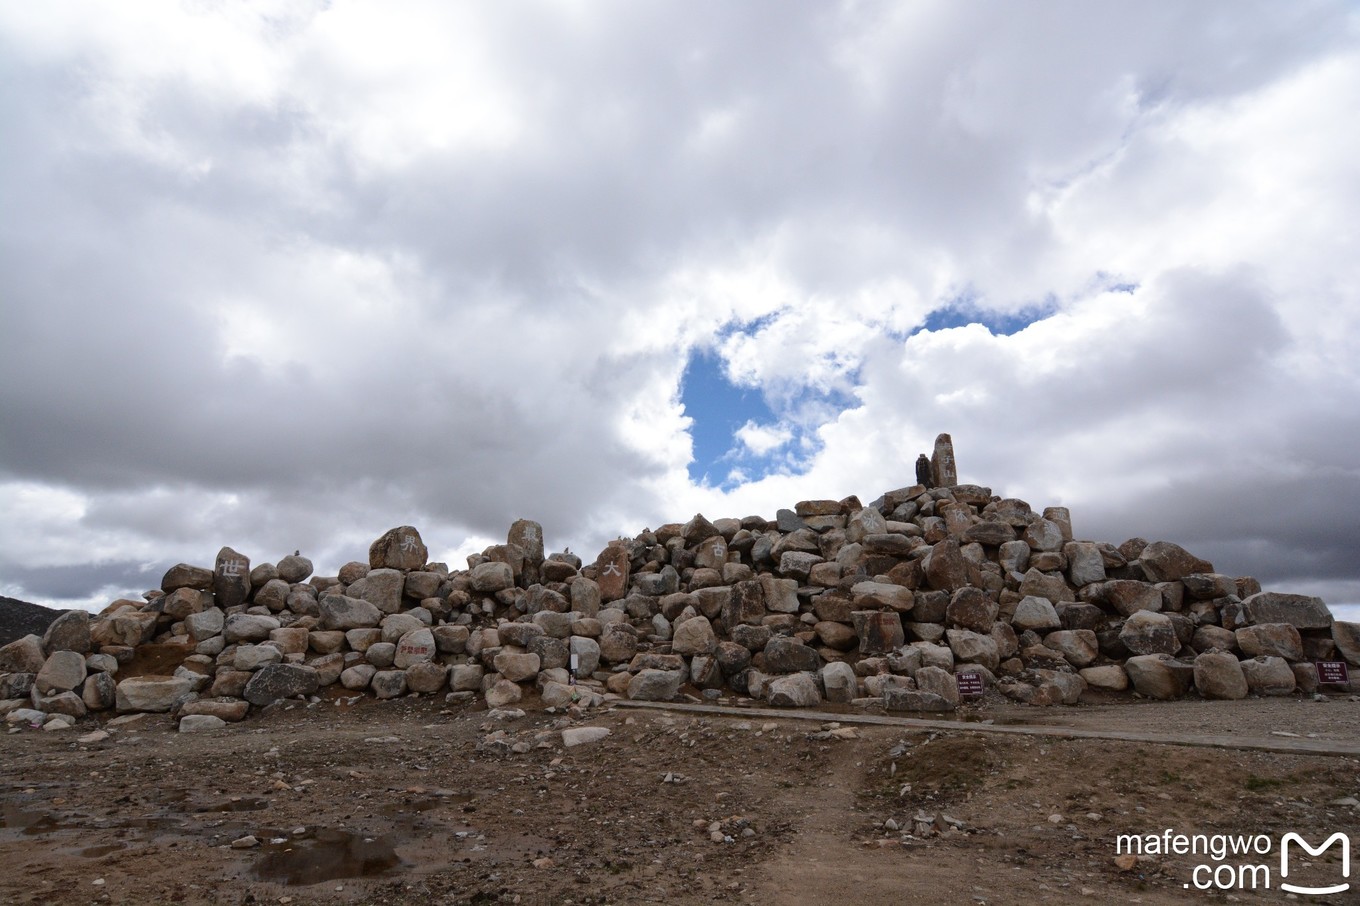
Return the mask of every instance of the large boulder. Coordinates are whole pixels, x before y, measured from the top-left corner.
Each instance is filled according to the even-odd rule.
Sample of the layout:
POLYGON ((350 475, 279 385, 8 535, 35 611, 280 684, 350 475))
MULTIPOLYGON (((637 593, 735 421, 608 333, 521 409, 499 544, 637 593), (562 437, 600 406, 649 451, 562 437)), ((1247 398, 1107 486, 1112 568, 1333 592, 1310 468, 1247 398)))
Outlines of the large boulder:
POLYGON ((1068 542, 1063 549, 1068 562, 1067 571, 1068 581, 1077 588, 1105 581, 1106 575, 1103 556, 1098 546, 1090 542, 1068 542))
POLYGON ((90 626, 90 614, 82 610, 71 610, 60 615, 49 625, 43 637, 43 648, 49 654, 56 651, 69 651, 87 655, 91 650, 92 644, 90 626))
POLYGON ((383 614, 392 614, 400 612, 404 587, 404 576, 401 571, 390 568, 372 568, 362 579, 352 585, 347 591, 350 596, 360 598, 374 604, 383 614))
POLYGON ((850 626, 843 623, 832 621, 819 621, 813 628, 819 640, 826 646, 837 651, 849 651, 857 647, 858 639, 855 630, 850 626))
POLYGON ((572 665, 578 676, 590 676, 598 669, 600 660, 600 648, 596 640, 585 636, 574 635, 568 640, 569 654, 572 665))
POLYGON ((854 609, 864 610, 889 608, 898 613, 905 613, 911 611, 914 605, 914 594, 912 590, 900 585, 870 581, 855 583, 851 589, 854 609))
POLYGON ((1023 596, 1031 595, 1044 598, 1056 603, 1075 601, 1075 595, 1063 576, 1044 572, 1032 565, 1023 576, 1018 591, 1023 596))
POLYGON ((1099 655, 1099 641, 1095 632, 1088 629, 1060 630, 1049 633, 1043 638, 1044 646, 1061 654, 1068 663, 1077 668, 1086 667, 1094 662, 1099 655))
POLYGON ((91 625, 91 640, 94 647, 114 646, 135 647, 151 640, 155 634, 159 615, 153 612, 142 612, 128 606, 106 616, 97 618, 91 625))
MULTIPOLYGON (((383 617, 380 625, 382 642, 398 643, 405 634, 417 630, 426 628, 426 623, 410 612, 389 614, 383 617)), ((502 643, 510 642, 502 635, 502 643)))
POLYGON ((249 672, 257 670, 269 665, 283 662, 283 653, 279 647, 271 644, 241 644, 236 647, 233 658, 232 665, 236 670, 249 672))
POLYGON ((949 625, 979 633, 989 633, 1000 611, 997 602, 981 589, 971 586, 958 589, 952 596, 946 610, 946 620, 949 625))
POLYGON ((936 693, 919 691, 902 687, 891 686, 884 688, 882 697, 885 710, 896 712, 949 712, 955 710, 957 704, 936 693))
POLYGON ((1117 692, 1126 690, 1129 685, 1129 677, 1123 667, 1117 664, 1104 665, 1081 668, 1078 673, 1091 689, 1106 691, 1117 692))
POLYGON ((98 711, 106 710, 115 707, 117 698, 117 684, 112 674, 101 672, 89 674, 81 687, 81 697, 88 709, 98 711))
POLYGON ((428 627, 422 627, 409 631, 402 635, 396 645, 394 664, 397 669, 405 669, 417 663, 432 661, 438 653, 436 643, 432 632, 428 627))
POLYGON ((814 675, 802 672, 773 678, 765 687, 767 703, 774 707, 814 707, 822 702, 814 675))
POLYGON ((201 590, 208 590, 212 588, 213 582, 213 571, 207 568, 181 563, 172 567, 164 574, 160 588, 168 594, 179 588, 186 587, 201 590))
POLYGON ((34 685, 39 695, 49 695, 76 690, 84 682, 87 673, 85 659, 82 654, 71 650, 55 650, 47 659, 36 675, 34 685))
POLYGON ((389 568, 399 570, 418 570, 426 564, 428 557, 428 551, 417 529, 411 526, 400 526, 387 531, 370 545, 369 554, 369 565, 371 569, 389 568))
POLYGON ((225 613, 219 608, 213 607, 205 610, 187 615, 184 620, 186 632, 196 642, 200 642, 218 635, 222 633, 225 626, 225 613))
POLYGON ((0 701, 24 698, 29 696, 34 684, 36 673, 30 672, 23 672, 19 673, 0 673, 0 701))
MULTIPOLYGON (((367 663, 361 663, 343 670, 340 676, 340 684, 348 690, 355 691, 366 689, 373 677, 377 672, 377 668, 367 663)), ((479 678, 481 668, 478 666, 479 678)))
POLYGON ((407 672, 403 670, 382 670, 375 673, 370 681, 370 687, 377 699, 389 699, 398 697, 408 692, 408 683, 407 672))
POLYGON ((958 661, 984 665, 990 671, 996 671, 1000 661, 998 643, 992 636, 968 630, 951 629, 946 632, 949 645, 958 661))
POLYGON ((671 645, 672 652, 683 656, 706 655, 711 654, 717 647, 717 638, 709 620, 701 615, 685 621, 674 629, 671 645))
POLYGON ((281 628, 280 621, 274 617, 255 614, 239 613, 227 617, 224 623, 223 636, 228 645, 244 642, 254 643, 268 640, 273 631, 281 628))
POLYGON ((669 701, 677 695, 685 674, 683 670, 664 670, 647 668, 640 671, 630 679, 627 685, 627 697, 632 700, 653 701, 669 701))
POLYGON ((430 694, 440 691, 448 681, 449 668, 441 664, 430 662, 418 662, 406 669, 405 674, 408 691, 419 694, 430 694))
POLYGON ((850 614, 858 640, 860 653, 870 656, 885 654, 903 646, 905 642, 905 634, 902 620, 898 613, 893 611, 855 611, 850 614))
POLYGON ((345 630, 377 627, 382 617, 382 613, 372 602, 337 594, 327 594, 320 597, 319 606, 321 614, 320 625, 323 630, 345 630))
POLYGON ((225 610, 245 604, 249 597, 252 588, 250 580, 250 559, 229 547, 222 547, 216 558, 212 587, 215 604, 225 610))
POLYGON ((793 638, 783 637, 773 637, 764 647, 765 671, 774 674, 785 674, 799 672, 815 672, 820 668, 821 660, 816 650, 793 638))
POLYGON ((1272 623, 1287 623, 1298 629, 1329 629, 1332 624, 1332 615, 1324 602, 1320 598, 1301 595, 1270 592, 1260 592, 1243 599, 1241 609, 1247 623, 1253 624, 1272 623))
POLYGON ((541 665, 541 660, 539 654, 519 652, 503 649, 494 656, 493 665, 496 671, 501 674, 503 678, 512 682, 522 682, 532 679, 538 675, 541 665))
POLYGON ((1338 652, 1342 657, 1353 665, 1360 666, 1360 623, 1336 621, 1332 625, 1332 637, 1338 652))
POLYGON ((1188 575, 1199 573, 1213 573, 1213 564, 1193 556, 1177 544, 1165 541, 1158 541, 1148 545, 1140 554, 1138 560, 1144 571, 1153 582, 1167 582, 1179 580, 1188 575))
POLYGON ((492 594, 513 587, 515 582, 513 570, 510 564, 498 561, 489 561, 476 565, 470 572, 469 580, 473 590, 485 594, 492 594))
POLYGON ((612 624, 602 632, 597 641, 600 659, 605 663, 614 664, 630 661, 637 652, 638 640, 636 633, 626 624, 612 624))
POLYGON ((30 634, 0 647, 0 673, 23 673, 36 674, 41 670, 46 660, 41 637, 30 634))
POLYGON ((1124 616, 1131 616, 1139 611, 1162 611, 1164 600, 1159 589, 1152 585, 1131 579, 1113 579, 1095 586, 1090 591, 1096 601, 1124 616))
POLYGON ((967 562, 964 558, 958 541, 954 539, 947 539, 934 544, 925 561, 925 573, 930 586, 935 589, 952 592, 967 587, 969 578, 967 562))
POLYGON ((919 691, 936 695, 945 700, 949 705, 951 709, 957 706, 960 700, 956 677, 945 669, 935 666, 925 666, 917 670, 914 678, 919 691))
POLYGON ((1288 623, 1259 623, 1237 628, 1234 633, 1237 645, 1247 657, 1270 656, 1280 657, 1290 661, 1304 661, 1303 641, 1297 629, 1288 623))
POLYGON ((1034 596, 1025 596, 1016 606, 1011 623, 1018 631, 1032 630, 1038 632, 1062 629, 1062 621, 1050 600, 1034 596))
POLYGON ((1180 643, 1176 634, 1174 625, 1169 617, 1157 612, 1142 610, 1128 617, 1119 633, 1119 640, 1131 651, 1137 655, 1174 654, 1180 649, 1180 643))
POLYGON ((1247 680, 1242 668, 1236 656, 1228 652, 1220 650, 1211 650, 1199 654, 1194 661, 1194 685, 1204 698, 1233 700, 1246 698, 1249 691, 1247 680))
POLYGON ((1191 647, 1198 652, 1202 652, 1217 649, 1225 651, 1235 651, 1237 647, 1236 634, 1232 631, 1216 625, 1207 624, 1197 628, 1192 638, 1191 647))
POLYGON ((313 667, 296 664, 272 664, 264 667, 254 673, 245 687, 243 697, 254 706, 263 707, 279 699, 300 695, 309 695, 317 691, 319 684, 317 672, 313 667))
POLYGON ((858 696, 858 682, 854 669, 849 664, 842 662, 832 662, 824 665, 821 669, 821 675, 822 685, 825 690, 827 701, 835 703, 848 703, 858 696))
POLYGON ((748 624, 759 625, 766 614, 764 585, 758 580, 744 580, 732 585, 722 611, 722 616, 729 633, 733 633, 738 625, 748 624))
MULTIPOLYGON (((484 693, 484 699, 489 709, 503 708, 520 701, 523 695, 521 686, 503 678, 494 682, 484 693)), ((455 685, 453 691, 459 691, 459 687, 455 685)), ((456 673, 452 676, 455 680, 459 678, 456 673)))
POLYGON ((601 551, 595 562, 595 581, 599 589, 601 602, 607 603, 619 600, 627 595, 631 566, 631 558, 627 546, 621 542, 611 542, 601 551))
POLYGON ((311 560, 296 553, 284 557, 277 564, 278 577, 283 581, 290 584, 303 582, 310 576, 313 570, 313 564, 311 560))
POLYGON ((1137 693, 1149 697, 1164 700, 1179 698, 1185 694, 1193 678, 1193 665, 1184 664, 1165 654, 1144 654, 1129 658, 1124 664, 1124 669, 1137 693))
POLYGON ((1288 695, 1294 691, 1297 683, 1293 670, 1283 658, 1271 656, 1259 656, 1240 662, 1249 688, 1253 693, 1269 696, 1288 695))
POLYGON ((128 678, 118 682, 116 690, 116 707, 119 712, 168 712, 177 699, 191 691, 194 685, 192 680, 181 676, 144 676, 128 678))

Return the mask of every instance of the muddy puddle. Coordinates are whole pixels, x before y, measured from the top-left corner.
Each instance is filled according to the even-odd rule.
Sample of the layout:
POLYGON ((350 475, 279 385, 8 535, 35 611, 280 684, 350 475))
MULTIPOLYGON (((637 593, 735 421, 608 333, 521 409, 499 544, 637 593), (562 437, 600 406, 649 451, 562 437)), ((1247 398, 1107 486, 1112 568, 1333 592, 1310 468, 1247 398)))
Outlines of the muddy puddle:
POLYGON ((16 831, 26 836, 34 836, 77 827, 77 825, 60 821, 56 816, 50 813, 27 808, 11 803, 5 803, 0 809, 0 829, 16 831))
POLYGON ((376 877, 404 865, 395 850, 397 840, 390 836, 371 836, 335 829, 318 829, 313 837, 270 845, 252 869, 256 878, 292 886, 301 886, 341 879, 376 877))
POLYGON ((237 812, 262 810, 270 806, 270 802, 267 798, 259 797, 232 797, 226 800, 196 806, 193 810, 197 813, 237 812))
POLYGON ((436 791, 431 793, 403 797, 398 801, 381 806, 378 810, 384 816, 398 818, 416 815, 439 809, 469 813, 477 811, 473 802, 476 796, 471 793, 458 793, 450 791, 436 791))

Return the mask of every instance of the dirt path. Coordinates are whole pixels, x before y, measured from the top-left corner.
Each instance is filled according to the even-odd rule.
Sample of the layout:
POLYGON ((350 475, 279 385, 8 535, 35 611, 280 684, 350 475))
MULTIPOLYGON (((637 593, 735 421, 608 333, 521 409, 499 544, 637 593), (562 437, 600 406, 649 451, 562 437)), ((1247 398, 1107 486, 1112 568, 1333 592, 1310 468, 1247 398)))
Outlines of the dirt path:
POLYGON ((1307 738, 1286 731, 1271 737, 1238 736, 1221 734, 1179 733, 1174 734, 1110 729, 1092 729, 1019 723, 998 724, 981 720, 936 720, 885 715, 837 713, 811 710, 798 711, 673 703, 623 701, 616 703, 622 707, 743 718, 779 718, 820 722, 834 721, 850 725, 872 725, 898 727, 902 729, 1101 740, 1210 748, 1265 751, 1286 754, 1302 754, 1360 756, 1360 739, 1337 739, 1307 738))
MULTIPOLYGON (((821 904, 1014 904, 1227 902, 1226 894, 1186 890, 1199 857, 1162 854, 1123 868, 1115 863, 1117 834, 1270 834, 1344 831, 1360 846, 1360 757, 973 731, 978 724, 923 726, 808 719, 792 712, 720 714, 618 707, 577 720, 531 708, 509 721, 420 699, 282 708, 220 732, 178 735, 165 717, 149 717, 95 743, 78 743, 74 732, 0 734, 0 904, 86 903, 125 906, 300 906, 508 904, 821 904), (560 730, 584 724, 611 731, 598 743, 566 749, 560 730), (247 835, 257 843, 233 849, 247 835)), ((1058 709, 997 708, 978 717, 999 721, 1066 721, 1093 730, 1180 735, 1202 730, 1260 740, 1277 728, 1319 739, 1356 739, 1360 707, 1348 702, 1261 701, 1058 709)), ((1340 867, 1333 852, 1290 878, 1336 879, 1340 867)), ((1276 889, 1230 891, 1239 903, 1276 903, 1283 899, 1276 889)), ((1306 901, 1335 905, 1360 903, 1356 891, 1306 901)))

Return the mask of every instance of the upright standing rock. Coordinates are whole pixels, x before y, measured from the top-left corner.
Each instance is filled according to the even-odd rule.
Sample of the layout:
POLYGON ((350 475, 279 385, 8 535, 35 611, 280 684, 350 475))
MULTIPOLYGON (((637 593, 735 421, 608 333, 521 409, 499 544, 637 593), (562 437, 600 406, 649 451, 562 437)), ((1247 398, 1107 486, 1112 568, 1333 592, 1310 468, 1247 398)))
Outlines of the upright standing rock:
POLYGON ((369 565, 371 569, 388 568, 403 570, 418 570, 426 564, 428 557, 428 551, 417 529, 411 526, 401 526, 387 531, 370 546, 369 555, 369 565))
POLYGON ((512 523, 507 536, 507 544, 518 546, 523 552, 523 567, 519 583, 526 588, 540 582, 540 568, 545 558, 542 526, 534 521, 521 519, 512 523))
POLYGON ((916 464, 916 480, 918 484, 928 488, 933 486, 933 468, 929 458, 925 453, 921 453, 918 457, 916 464))
POLYGON ((213 588, 215 605, 225 610, 245 603, 251 591, 249 558, 229 547, 224 547, 217 554, 213 577, 213 588))
POLYGON ((935 439, 934 450, 931 462, 934 481, 934 485, 938 487, 952 487, 958 484, 957 468, 951 436, 946 433, 942 433, 935 439))
POLYGON ((92 644, 90 630, 90 616, 88 612, 79 610, 66 611, 50 624, 43 637, 44 650, 49 654, 63 650, 85 654, 91 652, 92 644))
POLYGON ((595 563, 596 571, 595 581, 599 588, 601 602, 607 603, 623 598, 627 592, 630 568, 630 559, 627 547, 621 543, 613 542, 608 545, 597 558, 595 563))

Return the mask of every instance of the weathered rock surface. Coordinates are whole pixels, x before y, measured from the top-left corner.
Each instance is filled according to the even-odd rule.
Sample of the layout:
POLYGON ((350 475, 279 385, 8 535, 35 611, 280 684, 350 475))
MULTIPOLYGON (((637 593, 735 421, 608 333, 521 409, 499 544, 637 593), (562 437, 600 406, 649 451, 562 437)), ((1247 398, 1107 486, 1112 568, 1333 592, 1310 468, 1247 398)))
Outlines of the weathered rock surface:
POLYGON ((369 554, 369 565, 371 569, 389 568, 399 570, 418 570, 427 562, 428 552, 418 530, 411 526, 401 526, 387 531, 370 545, 369 554))
POLYGON ((1248 623, 1254 624, 1273 623, 1291 625, 1297 629, 1330 629, 1332 622, 1332 617, 1324 602, 1320 598, 1301 595, 1270 592, 1260 592, 1242 600, 1242 610, 1248 623))
POLYGON ((182 677, 160 676, 129 677, 117 683, 116 692, 116 707, 119 712, 168 712, 176 700, 190 692, 193 686, 191 681, 182 677))
POLYGON ((1138 655, 1166 654, 1171 655, 1176 653, 1180 647, 1173 623, 1166 615, 1154 611, 1140 610, 1127 619, 1119 634, 1119 640, 1131 651, 1138 655))
POLYGON ((273 664, 263 667, 254 673, 243 691, 243 696, 249 703, 258 707, 264 707, 279 699, 302 695, 310 695, 318 690, 317 672, 314 668, 297 664, 273 664))
POLYGON ((1247 680, 1237 657, 1230 653, 1218 650, 1199 653, 1194 662, 1194 686, 1204 698, 1233 700, 1245 698, 1249 691, 1247 680))
POLYGON ((1264 655, 1280 657, 1290 661, 1299 661, 1304 659, 1303 643, 1298 630, 1288 623, 1258 623, 1236 629, 1234 633, 1237 645, 1246 656, 1251 657, 1264 655))
POLYGON ((808 673, 796 673, 773 678, 766 687, 767 703, 773 707, 812 707, 821 703, 821 696, 813 675, 808 673))

